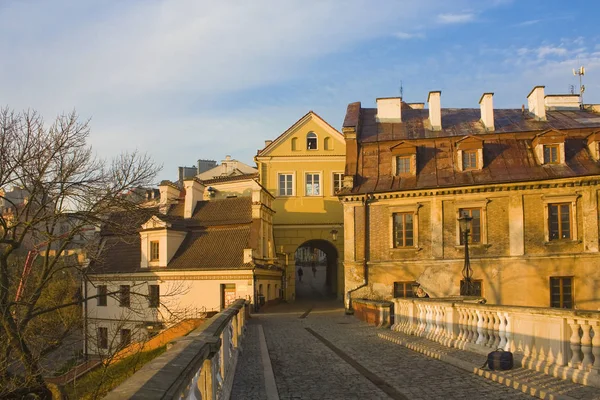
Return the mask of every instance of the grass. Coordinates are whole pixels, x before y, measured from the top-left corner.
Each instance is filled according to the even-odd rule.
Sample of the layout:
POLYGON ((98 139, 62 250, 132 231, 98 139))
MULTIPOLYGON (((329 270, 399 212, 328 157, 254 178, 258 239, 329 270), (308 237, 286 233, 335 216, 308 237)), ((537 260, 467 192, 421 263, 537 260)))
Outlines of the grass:
POLYGON ((73 383, 66 385, 64 389, 69 398, 87 400, 103 398, 107 393, 119 385, 141 368, 146 363, 163 353, 166 349, 166 345, 149 351, 139 353, 112 364, 107 367, 103 365, 97 369, 87 374, 73 383))

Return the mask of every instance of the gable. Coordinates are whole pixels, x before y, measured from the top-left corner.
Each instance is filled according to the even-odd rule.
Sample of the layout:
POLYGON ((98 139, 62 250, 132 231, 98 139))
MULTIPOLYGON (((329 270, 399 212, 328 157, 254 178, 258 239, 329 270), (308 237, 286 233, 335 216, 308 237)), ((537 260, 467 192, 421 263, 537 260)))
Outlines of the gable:
POLYGON ((548 130, 536 135, 532 142, 533 146, 536 146, 546 144, 555 144, 564 143, 566 135, 561 132, 554 130, 548 130))
POLYGON ((257 157, 298 156, 320 156, 345 155, 345 141, 343 135, 315 113, 310 111, 276 139, 264 148, 258 152, 257 157), (307 135, 314 134, 316 141, 316 149, 311 149, 307 148, 307 135))
POLYGON ((461 139, 456 142, 456 148, 459 150, 467 150, 482 149, 483 147, 483 139, 477 137, 471 136, 465 136, 465 137, 461 139))
POLYGON ((171 227, 171 224, 167 222, 162 220, 158 217, 157 216, 153 216, 141 226, 142 230, 153 229, 162 228, 166 228, 171 227))

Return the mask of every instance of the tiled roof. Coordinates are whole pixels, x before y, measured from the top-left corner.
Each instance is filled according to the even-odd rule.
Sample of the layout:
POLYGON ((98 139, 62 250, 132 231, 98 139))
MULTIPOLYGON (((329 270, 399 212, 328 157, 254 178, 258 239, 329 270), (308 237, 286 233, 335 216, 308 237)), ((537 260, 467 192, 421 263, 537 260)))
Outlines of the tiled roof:
POLYGON ((207 226, 224 225, 252 223, 252 201, 251 197, 237 197, 235 198, 229 198, 218 200, 202 201, 197 204, 192 217, 190 221, 188 221, 188 225, 207 226))
POLYGON ((134 235, 118 236, 108 236, 103 238, 103 247, 99 258, 90 263, 89 272, 97 274, 107 273, 134 272, 140 269, 141 253, 141 246, 139 233, 134 235))
POLYGON ((218 177, 211 179, 202 180, 202 183, 206 185, 235 181, 250 179, 254 179, 259 177, 259 173, 251 173, 253 174, 234 175, 218 177))
POLYGON ((521 110, 494 110, 495 132, 486 133, 481 122, 479 109, 442 109, 442 131, 432 131, 427 128, 428 110, 414 109, 402 111, 402 123, 379 123, 375 121, 376 109, 360 109, 360 103, 351 103, 348 108, 344 126, 359 127, 357 134, 358 150, 355 185, 341 194, 398 191, 517 182, 600 175, 600 164, 593 159, 587 148, 586 136, 600 128, 600 114, 580 110, 566 111, 546 111, 548 122, 536 121, 521 110), (567 134, 565 142, 565 164, 540 165, 534 155, 531 143, 534 135, 548 129, 558 130, 567 134), (461 171, 456 165, 456 140, 469 135, 483 139, 484 164, 482 170, 461 171), (395 176, 392 170, 392 155, 390 149, 402 141, 415 145, 417 149, 417 176, 395 176))
POLYGON ((249 225, 225 227, 211 227, 206 229, 190 232, 167 267, 168 270, 175 269, 242 269, 250 267, 243 263, 243 250, 250 247, 249 243, 251 230, 249 225))

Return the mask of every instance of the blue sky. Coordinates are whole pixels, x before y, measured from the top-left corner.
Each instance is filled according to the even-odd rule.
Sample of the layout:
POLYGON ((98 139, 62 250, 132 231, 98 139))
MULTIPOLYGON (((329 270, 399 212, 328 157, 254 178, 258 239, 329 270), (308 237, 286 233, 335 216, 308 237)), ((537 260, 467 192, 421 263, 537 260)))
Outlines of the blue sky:
POLYGON ((36 109, 49 121, 60 113, 75 109, 83 119, 91 118, 91 144, 101 158, 136 149, 149 154, 164 168, 157 180, 176 179, 176 166, 194 164, 198 158, 221 160, 227 153, 248 164, 266 139, 273 139, 311 109, 340 130, 347 104, 359 100, 367 107, 375 105, 375 97, 397 96, 402 81, 405 102, 425 102, 430 90, 442 90, 442 107, 477 107, 482 92, 494 92, 495 108, 520 108, 533 85, 546 85, 546 94, 567 93, 570 85, 579 85, 571 70, 585 64, 585 103, 600 103, 600 33, 597 22, 600 11, 600 2, 528 1, 489 0, 485 1, 284 0, 267 1, 131 0, 124 1, 90 0, 18 1, 0 0, 0 104, 17 110, 36 109))

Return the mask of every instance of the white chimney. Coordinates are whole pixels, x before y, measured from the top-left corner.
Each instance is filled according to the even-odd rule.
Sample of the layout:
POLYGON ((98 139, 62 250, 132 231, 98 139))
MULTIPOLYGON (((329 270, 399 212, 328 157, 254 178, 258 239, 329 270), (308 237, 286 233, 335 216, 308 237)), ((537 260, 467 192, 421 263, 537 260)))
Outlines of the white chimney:
POLYGON ((484 93, 481 97, 479 101, 481 112, 481 120, 483 124, 486 131, 495 131, 494 122, 493 94, 494 93, 484 93))
POLYGON ((192 178, 184 180, 185 195, 184 210, 184 218, 191 218, 194 210, 196 206, 197 202, 203 200, 203 195, 205 187, 200 181, 195 178, 192 178))
POLYGON ((399 97, 392 98, 376 98, 377 106, 377 111, 376 120, 379 122, 401 122, 401 107, 402 99, 399 97))
POLYGON ((527 97, 528 101, 528 108, 530 113, 533 114, 534 118, 539 121, 546 121, 546 112, 545 105, 544 86, 535 86, 532 90, 527 97))
POLYGON ((159 208, 160 213, 166 213, 169 205, 173 204, 179 198, 180 190, 175 184, 167 180, 165 180, 160 183, 159 188, 160 193, 159 208))
POLYGON ((430 91, 428 97, 429 121, 431 126, 431 130, 438 131, 442 129, 441 118, 441 103, 440 99, 441 95, 441 91, 430 91))

